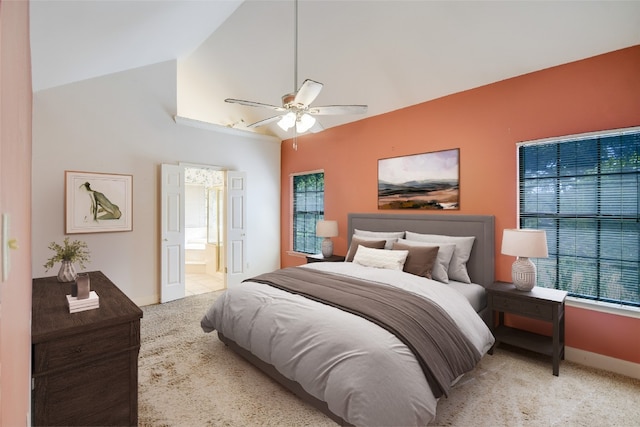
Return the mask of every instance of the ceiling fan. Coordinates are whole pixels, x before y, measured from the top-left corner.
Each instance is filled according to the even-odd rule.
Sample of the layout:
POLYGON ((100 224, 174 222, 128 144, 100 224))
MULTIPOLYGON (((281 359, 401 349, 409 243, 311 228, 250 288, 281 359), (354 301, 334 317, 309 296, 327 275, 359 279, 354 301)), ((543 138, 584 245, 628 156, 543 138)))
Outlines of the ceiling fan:
POLYGON ((253 128, 270 124, 277 121, 278 126, 285 131, 294 128, 294 148, 296 147, 295 136, 309 131, 316 133, 324 129, 314 116, 321 115, 363 114, 367 112, 367 105, 343 105, 311 106, 312 102, 316 99, 322 89, 323 84, 313 80, 306 79, 296 92, 298 85, 298 0, 294 0, 294 9, 294 93, 282 95, 282 106, 274 105, 251 101, 229 98, 225 99, 225 102, 257 107, 267 108, 278 112, 278 115, 253 123, 246 127, 253 128))

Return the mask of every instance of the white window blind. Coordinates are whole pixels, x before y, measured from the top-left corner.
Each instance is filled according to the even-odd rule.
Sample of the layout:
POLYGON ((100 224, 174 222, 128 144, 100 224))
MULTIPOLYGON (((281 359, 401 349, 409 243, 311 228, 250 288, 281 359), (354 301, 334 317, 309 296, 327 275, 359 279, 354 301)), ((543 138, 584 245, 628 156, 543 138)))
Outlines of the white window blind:
POLYGON ((293 188, 293 251, 298 252, 313 254, 321 252, 321 246, 322 238, 316 237, 316 223, 324 218, 324 172, 315 172, 304 174, 294 175, 292 184, 293 188))
POLYGON ((518 148, 519 174, 519 215, 521 228, 545 229, 550 257, 536 260, 539 286, 566 290, 573 296, 640 307, 640 201, 638 194, 640 187, 640 128, 521 144, 518 148))

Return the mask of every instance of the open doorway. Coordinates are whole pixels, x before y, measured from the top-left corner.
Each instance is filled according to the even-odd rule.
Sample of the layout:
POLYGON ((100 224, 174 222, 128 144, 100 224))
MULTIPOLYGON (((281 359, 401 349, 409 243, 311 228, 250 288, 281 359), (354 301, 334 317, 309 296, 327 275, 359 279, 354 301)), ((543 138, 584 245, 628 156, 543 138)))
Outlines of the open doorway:
POLYGON ((186 166, 184 175, 185 185, 185 295, 190 296, 225 288, 224 229, 225 172, 204 166, 186 166))

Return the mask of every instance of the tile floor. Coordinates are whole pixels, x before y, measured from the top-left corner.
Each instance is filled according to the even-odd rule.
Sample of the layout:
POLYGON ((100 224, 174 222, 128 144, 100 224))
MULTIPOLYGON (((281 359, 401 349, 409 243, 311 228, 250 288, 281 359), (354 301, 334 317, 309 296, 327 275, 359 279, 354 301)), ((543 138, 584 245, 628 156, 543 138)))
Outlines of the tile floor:
POLYGON ((185 278, 186 280, 186 290, 185 295, 188 296, 196 295, 208 292, 224 289, 224 278, 222 273, 217 273, 213 275, 197 273, 187 273, 185 278))

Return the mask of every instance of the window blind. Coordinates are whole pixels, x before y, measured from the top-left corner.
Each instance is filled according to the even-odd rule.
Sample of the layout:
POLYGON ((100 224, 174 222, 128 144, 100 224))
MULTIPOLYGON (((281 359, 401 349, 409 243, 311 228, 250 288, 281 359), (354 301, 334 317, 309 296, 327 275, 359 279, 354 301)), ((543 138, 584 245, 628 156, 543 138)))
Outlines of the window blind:
POLYGON ((640 128, 629 131, 586 136, 564 140, 522 144, 518 147, 519 175, 519 215, 521 228, 545 229, 550 257, 536 260, 538 271, 538 285, 565 290, 573 296, 640 307, 640 201, 638 195, 640 187, 640 128))
POLYGON ((324 218, 324 172, 318 172, 316 173, 303 174, 293 176, 293 250, 297 252, 308 253, 320 253, 322 238, 316 237, 316 223, 324 218))

